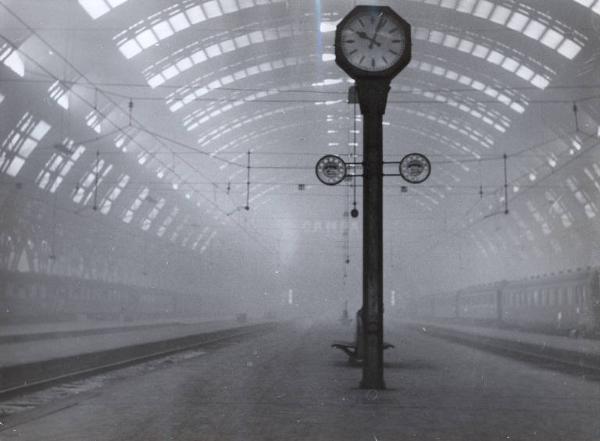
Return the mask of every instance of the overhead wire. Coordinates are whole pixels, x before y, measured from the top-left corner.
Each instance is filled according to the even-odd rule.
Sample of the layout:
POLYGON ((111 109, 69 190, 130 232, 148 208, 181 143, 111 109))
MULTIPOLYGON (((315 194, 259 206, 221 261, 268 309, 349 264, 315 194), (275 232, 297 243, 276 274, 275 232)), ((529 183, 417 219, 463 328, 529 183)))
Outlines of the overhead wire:
MULTIPOLYGON (((12 16, 18 21, 33 35, 34 35, 67 65, 92 87, 98 89, 96 85, 82 72, 67 59, 61 52, 56 50, 52 45, 24 20, 1 0, 0 5, 12 16)), ((49 76, 57 81, 61 81, 47 69, 38 62, 26 54, 23 54, 49 76)), ((265 247, 264 242, 253 236, 240 224, 234 220, 235 224, 255 240, 255 242, 264 247, 270 252, 273 251, 265 247)), ((107 95, 100 91, 108 101, 121 111, 123 114, 131 116, 131 113, 125 111, 107 95)), ((94 103, 90 103, 82 96, 71 90, 80 100, 90 107, 94 109, 94 103)), ((104 120, 109 122, 112 126, 119 127, 109 119, 107 115, 102 115, 104 120)), ((213 203, 216 209, 226 215, 226 211, 221 208, 218 204, 213 203)), ((135 118, 131 117, 130 122, 135 122, 138 126, 145 127, 140 123, 135 118)), ((135 144, 139 144, 125 132, 121 132, 126 136, 135 144)), ((14 45, 10 40, 4 36, 1 37, 14 47, 14 45)), ((199 195, 211 203, 209 198, 202 194, 199 195)), ((177 173, 169 167, 165 165, 171 172, 177 175, 177 173)), ((202 173, 197 168, 195 172, 202 173)), ((145 150, 143 146, 139 145, 142 150, 145 150)), ((130 112, 133 109, 129 107, 130 112)))

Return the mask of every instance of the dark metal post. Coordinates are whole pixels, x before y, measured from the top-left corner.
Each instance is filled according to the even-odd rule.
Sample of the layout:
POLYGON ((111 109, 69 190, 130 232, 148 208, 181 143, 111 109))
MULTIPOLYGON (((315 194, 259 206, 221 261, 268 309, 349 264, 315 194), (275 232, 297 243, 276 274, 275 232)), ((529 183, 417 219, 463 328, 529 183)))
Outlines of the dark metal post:
POLYGON ((362 380, 359 387, 366 389, 385 389, 383 374, 383 233, 383 136, 382 119, 385 112, 389 90, 389 82, 378 80, 361 80, 357 85, 361 110, 364 118, 363 129, 363 163, 364 186, 363 191, 363 320, 365 351, 362 380))
POLYGON ((506 152, 503 156, 504 166, 504 197, 505 213, 507 216, 510 212, 509 210, 508 193, 508 177, 507 162, 508 158, 506 152))

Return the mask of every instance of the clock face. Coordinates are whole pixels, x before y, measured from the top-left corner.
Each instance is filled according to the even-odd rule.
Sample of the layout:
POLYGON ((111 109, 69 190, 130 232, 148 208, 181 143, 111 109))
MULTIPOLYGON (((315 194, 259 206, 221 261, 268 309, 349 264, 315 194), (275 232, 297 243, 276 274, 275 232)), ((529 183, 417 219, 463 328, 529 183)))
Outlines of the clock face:
POLYGON ((341 31, 341 45, 342 53, 350 64, 359 69, 370 72, 378 72, 387 70, 398 62, 406 50, 406 41, 404 25, 395 15, 388 13, 384 10, 372 9, 364 9, 349 20, 341 31))
POLYGON ((431 171, 431 165, 429 160, 423 155, 417 153, 413 153, 405 156, 400 163, 399 168, 400 174, 404 180, 410 183, 415 184, 423 183, 425 181, 429 178, 431 171))
POLYGON ((316 168, 316 173, 319 180, 326 185, 336 185, 342 182, 346 178, 347 172, 347 167, 345 162, 340 157, 333 155, 326 155, 318 161, 316 168))

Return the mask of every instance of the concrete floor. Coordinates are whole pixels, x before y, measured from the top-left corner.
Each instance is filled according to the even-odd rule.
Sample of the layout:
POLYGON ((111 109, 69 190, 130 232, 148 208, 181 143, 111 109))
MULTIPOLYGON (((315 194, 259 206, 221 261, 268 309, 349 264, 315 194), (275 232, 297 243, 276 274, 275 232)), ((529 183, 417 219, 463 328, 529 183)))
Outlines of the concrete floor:
POLYGON ((45 412, 39 408, 19 425, 0 432, 0 440, 65 441, 104 441, 108 440, 147 441, 285 441, 289 440, 344 441, 458 440, 462 441, 515 440, 569 441, 600 440, 600 383, 556 372, 430 337, 407 329, 387 329, 386 339, 397 347, 386 352, 388 390, 376 392, 357 389, 362 370, 347 365, 344 354, 329 347, 331 341, 351 338, 354 329, 340 325, 322 326, 305 324, 284 328, 268 335, 206 351, 204 355, 179 362, 143 375, 134 375, 111 383, 93 393, 62 405, 55 403, 45 412))

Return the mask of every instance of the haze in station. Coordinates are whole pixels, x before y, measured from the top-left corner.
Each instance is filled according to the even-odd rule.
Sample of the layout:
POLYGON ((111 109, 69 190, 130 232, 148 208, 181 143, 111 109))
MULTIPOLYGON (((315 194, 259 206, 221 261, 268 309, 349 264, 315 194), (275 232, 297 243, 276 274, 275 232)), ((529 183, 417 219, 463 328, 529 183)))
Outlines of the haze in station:
MULTIPOLYGON (((384 177, 384 300, 386 333, 400 330, 400 323, 437 315, 454 319, 471 311, 475 320, 497 319, 500 313, 459 307, 457 293, 489 292, 490 299, 508 285, 538 279, 533 301, 510 294, 513 303, 554 306, 549 320, 537 326, 564 335, 590 334, 600 319, 568 315, 561 307, 591 301, 585 290, 550 298, 546 288, 576 274, 596 274, 600 259, 600 0, 362 0, 0 0, 0 327, 40 326, 57 333, 73 327, 230 320, 258 322, 319 321, 337 324, 344 313, 353 320, 363 301, 362 177, 347 176, 339 186, 324 186, 315 175, 316 162, 330 153, 353 165, 363 160, 363 118, 350 90, 356 83, 336 65, 334 41, 337 23, 356 5, 390 6, 412 25, 412 61, 392 82, 383 123, 385 174, 397 175, 397 163, 408 154, 421 153, 431 161, 431 177, 423 184, 409 184, 396 175, 384 177)), ((349 340, 354 336, 354 323, 345 330, 349 340)), ((526 326, 529 315, 514 319, 526 326)))
MULTIPOLYGON (((355 184, 360 209, 361 179, 337 188, 325 188, 314 178, 314 164, 322 154, 361 155, 360 110, 354 126, 354 106, 346 101, 350 80, 333 62, 333 31, 348 7, 340 1, 220 1, 192 2, 83 0, 74 2, 3 1, 2 9, 2 249, 3 270, 25 278, 35 275, 71 282, 80 279, 152 288, 198 304, 200 313, 264 312, 271 309, 338 314, 345 299, 357 309, 360 301, 361 219, 347 218, 355 184), (250 187, 247 195, 247 153, 251 153, 250 187), (294 290, 294 309, 286 307, 289 289, 294 290)), ((393 161, 414 150, 430 156, 434 172, 426 185, 408 187, 398 178, 385 179, 385 294, 395 291, 399 299, 489 282, 522 278, 597 264, 596 221, 600 167, 594 162, 597 138, 596 41, 599 18, 592 2, 560 1, 507 6, 485 1, 401 2, 397 7, 413 25, 414 57, 408 68, 394 81, 385 118, 385 160, 393 161), (503 154, 508 155, 509 215, 504 215, 503 154)))

